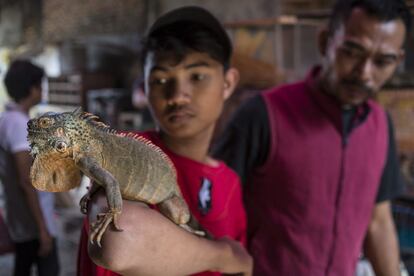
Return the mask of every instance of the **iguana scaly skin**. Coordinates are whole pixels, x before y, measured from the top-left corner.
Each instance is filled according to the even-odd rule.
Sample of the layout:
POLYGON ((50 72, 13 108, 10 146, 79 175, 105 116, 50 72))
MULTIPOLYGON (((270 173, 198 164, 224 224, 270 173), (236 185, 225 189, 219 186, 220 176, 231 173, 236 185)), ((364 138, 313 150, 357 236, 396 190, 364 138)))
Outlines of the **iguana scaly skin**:
POLYGON ((107 212, 99 215, 97 221, 91 225, 90 241, 100 244, 103 233, 111 222, 120 231, 117 219, 122 209, 122 198, 130 200, 136 200, 158 205, 161 212, 175 223, 192 232, 196 232, 188 225, 191 215, 176 182, 176 172, 172 162, 162 150, 146 139, 136 134, 122 134, 98 121, 98 117, 90 113, 85 113, 78 109, 73 112, 57 113, 47 113, 28 122, 28 138, 34 160, 30 174, 33 186, 40 190, 53 192, 66 191, 80 185, 81 171, 96 183, 81 200, 81 212, 86 212, 87 204, 91 194, 101 186, 105 188, 107 200, 109 208, 107 212))

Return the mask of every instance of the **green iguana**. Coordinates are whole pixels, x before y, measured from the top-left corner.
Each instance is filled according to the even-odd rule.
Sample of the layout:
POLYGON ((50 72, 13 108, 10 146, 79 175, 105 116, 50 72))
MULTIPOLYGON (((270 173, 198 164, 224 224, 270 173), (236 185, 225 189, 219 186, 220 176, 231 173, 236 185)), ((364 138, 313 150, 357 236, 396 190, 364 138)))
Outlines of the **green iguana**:
POLYGON ((81 172, 93 180, 94 184, 80 202, 82 212, 87 213, 87 205, 91 195, 101 186, 105 188, 108 206, 108 211, 99 215, 97 221, 91 225, 90 239, 92 243, 97 242, 99 246, 102 236, 109 224, 113 223, 115 229, 121 231, 117 219, 122 209, 122 199, 135 200, 157 205, 162 213, 176 224, 193 233, 204 235, 204 231, 198 231, 194 228, 201 229, 193 219, 177 185, 175 168, 172 162, 164 152, 150 141, 136 134, 126 134, 120 133, 99 121, 97 116, 78 109, 72 112, 56 113, 47 113, 28 122, 28 138, 34 160, 30 173, 33 186, 40 190, 53 192, 66 191, 80 185, 81 172), (190 219, 198 226, 189 227, 190 219))

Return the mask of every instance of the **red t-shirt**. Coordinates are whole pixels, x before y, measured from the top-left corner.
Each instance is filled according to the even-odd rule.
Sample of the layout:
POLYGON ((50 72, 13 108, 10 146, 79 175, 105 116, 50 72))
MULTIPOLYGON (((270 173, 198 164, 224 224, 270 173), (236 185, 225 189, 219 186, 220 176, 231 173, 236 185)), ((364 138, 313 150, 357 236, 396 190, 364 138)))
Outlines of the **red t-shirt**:
MULTIPOLYGON (((246 244, 246 218, 242 200, 241 185, 237 174, 221 161, 216 168, 204 164, 176 154, 167 149, 162 143, 156 132, 146 132, 141 135, 145 137, 161 148, 170 158, 176 167, 178 182, 182 193, 192 213, 203 227, 217 237, 227 236, 246 244)), ((88 240, 86 219, 82 230, 78 258, 78 276, 113 276, 118 274, 102 268, 94 264, 90 259, 87 252, 87 244, 88 240)), ((220 273, 204 272, 195 275, 211 276, 214 275, 221 275, 220 273)))

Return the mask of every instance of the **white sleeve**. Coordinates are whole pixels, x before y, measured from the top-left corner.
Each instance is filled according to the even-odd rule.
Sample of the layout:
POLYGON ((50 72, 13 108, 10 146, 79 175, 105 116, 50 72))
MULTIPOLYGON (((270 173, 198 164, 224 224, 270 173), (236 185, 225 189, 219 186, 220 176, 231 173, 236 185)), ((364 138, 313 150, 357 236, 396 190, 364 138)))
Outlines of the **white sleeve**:
POLYGON ((28 151, 30 150, 29 143, 27 140, 27 119, 23 116, 13 116, 9 122, 8 130, 6 134, 8 138, 6 138, 9 142, 11 152, 14 153, 22 151, 28 151))

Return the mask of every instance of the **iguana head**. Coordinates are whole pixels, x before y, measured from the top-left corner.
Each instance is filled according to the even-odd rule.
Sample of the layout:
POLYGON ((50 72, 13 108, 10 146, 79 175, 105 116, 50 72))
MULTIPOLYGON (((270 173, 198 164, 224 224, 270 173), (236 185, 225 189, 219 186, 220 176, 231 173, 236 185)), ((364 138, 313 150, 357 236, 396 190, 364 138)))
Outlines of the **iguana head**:
POLYGON ((82 112, 79 108, 72 112, 57 113, 49 112, 29 121, 28 124, 28 139, 30 143, 31 153, 35 159, 31 169, 32 184, 37 188, 41 190, 52 191, 61 191, 68 190, 78 185, 80 181, 80 172, 73 159, 73 152, 75 147, 79 149, 85 144, 87 147, 90 137, 90 130, 92 125, 90 123, 91 118, 95 119, 97 117, 89 113, 82 112))
POLYGON ((83 112, 79 108, 72 112, 57 113, 51 112, 46 113, 38 117, 33 119, 28 122, 28 138, 31 148, 31 153, 34 157, 40 154, 59 153, 63 156, 69 155, 75 145, 82 146, 81 144, 87 145, 91 138, 91 129, 98 127, 107 126, 102 123, 96 122, 97 116, 89 113, 83 112))
POLYGON ((28 122, 28 139, 30 143, 31 150, 31 154, 35 157, 39 154, 45 154, 54 152, 59 153, 65 153, 71 143, 70 139, 66 136, 64 130, 66 122, 70 116, 70 113, 57 113, 49 112, 37 118, 33 119, 28 122))

